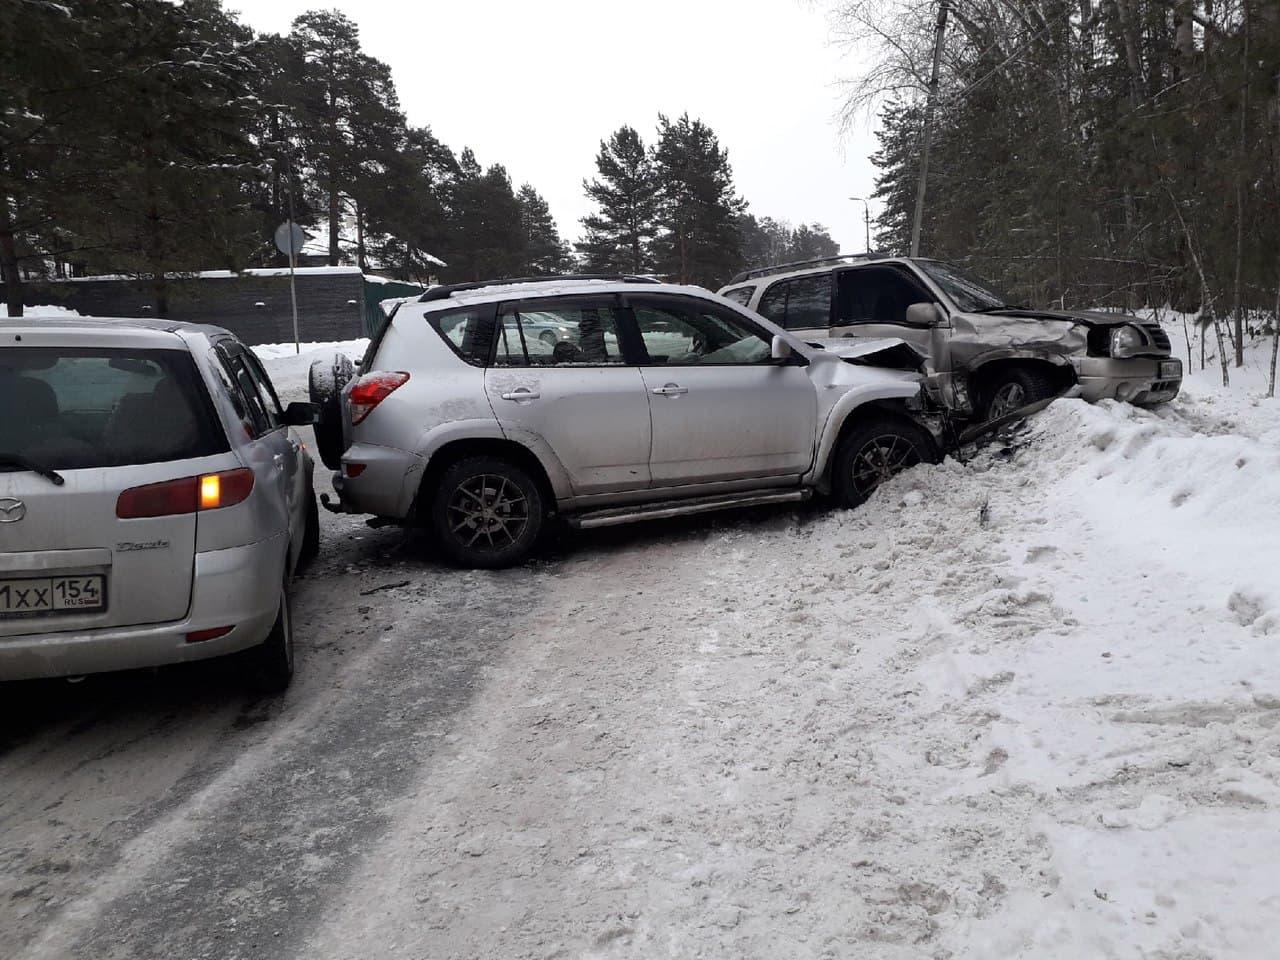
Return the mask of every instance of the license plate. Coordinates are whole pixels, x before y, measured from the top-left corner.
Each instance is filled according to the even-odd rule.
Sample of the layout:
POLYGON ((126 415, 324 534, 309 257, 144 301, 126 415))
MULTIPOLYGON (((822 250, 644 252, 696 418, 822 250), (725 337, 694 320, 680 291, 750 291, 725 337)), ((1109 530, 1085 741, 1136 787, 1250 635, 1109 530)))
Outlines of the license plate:
POLYGON ((40 578, 0 579, 0 617, 101 611, 106 605, 105 578, 100 575, 84 576, 60 576, 40 578))
POLYGON ((1181 361, 1177 359, 1163 360, 1159 362, 1158 371, 1158 376, 1160 380, 1177 379, 1181 379, 1182 373, 1181 361))

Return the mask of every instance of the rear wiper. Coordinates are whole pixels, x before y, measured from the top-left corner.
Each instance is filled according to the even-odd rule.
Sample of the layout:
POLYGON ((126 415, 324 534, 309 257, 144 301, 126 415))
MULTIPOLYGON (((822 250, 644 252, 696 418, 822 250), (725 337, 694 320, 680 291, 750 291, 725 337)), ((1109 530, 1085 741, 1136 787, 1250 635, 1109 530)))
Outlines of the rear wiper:
POLYGON ((0 468, 10 467, 33 472, 43 477, 59 487, 65 484, 65 478, 55 470, 18 455, 12 454, 0 454, 0 468))

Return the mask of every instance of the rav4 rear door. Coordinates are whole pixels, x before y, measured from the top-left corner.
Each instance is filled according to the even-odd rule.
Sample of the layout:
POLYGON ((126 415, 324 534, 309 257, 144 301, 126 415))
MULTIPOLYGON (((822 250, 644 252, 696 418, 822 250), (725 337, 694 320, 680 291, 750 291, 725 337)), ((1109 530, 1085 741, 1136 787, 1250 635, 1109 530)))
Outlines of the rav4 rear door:
POLYGON ((118 509, 124 491, 223 470, 236 465, 206 389, 186 348, 89 347, 60 343, 57 334, 36 333, 0 345, 0 581, 0 636, 172 621, 185 617, 190 601, 196 534, 196 511, 121 518, 118 509), (52 471, 46 476, 14 463, 19 458, 52 471))

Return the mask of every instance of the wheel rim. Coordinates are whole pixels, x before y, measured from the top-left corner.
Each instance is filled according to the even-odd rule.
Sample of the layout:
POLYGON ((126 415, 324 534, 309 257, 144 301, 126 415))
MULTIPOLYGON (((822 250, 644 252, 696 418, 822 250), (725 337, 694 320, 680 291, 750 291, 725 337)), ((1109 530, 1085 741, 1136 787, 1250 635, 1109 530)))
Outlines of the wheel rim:
POLYGON ((513 545, 521 538, 529 524, 529 505, 526 497, 516 484, 504 476, 483 474, 466 479, 456 486, 448 504, 449 532, 463 546, 474 549, 497 551, 513 545))
POLYGON ((860 499, 864 499, 886 481, 906 469, 919 463, 920 457, 914 444, 907 438, 900 435, 885 434, 867 441, 856 453, 852 462, 852 484, 860 499))
POLYGON ((1026 392, 1020 383, 1012 382, 1003 385, 994 394, 989 407, 989 419, 995 419, 1005 415, 1017 409, 1025 404, 1026 392))

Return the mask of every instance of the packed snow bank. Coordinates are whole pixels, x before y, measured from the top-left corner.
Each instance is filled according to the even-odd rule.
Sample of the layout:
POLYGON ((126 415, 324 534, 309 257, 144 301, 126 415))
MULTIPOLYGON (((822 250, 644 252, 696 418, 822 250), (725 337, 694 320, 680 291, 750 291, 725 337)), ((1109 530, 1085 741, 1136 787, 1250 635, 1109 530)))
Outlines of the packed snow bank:
POLYGON ((368 346, 369 339, 357 339, 347 341, 302 343, 298 354, 293 343, 259 345, 252 348, 264 365, 283 403, 308 399, 308 377, 312 361, 329 357, 336 353, 344 353, 354 361, 360 360, 368 346))
MULTIPOLYGON (((1270 958, 1280 937, 1280 552, 1280 454, 1266 433, 1269 406, 1238 394, 1203 399, 1195 394, 1157 410, 1059 400, 1010 442, 989 447, 971 462, 918 468, 890 483, 858 511, 758 517, 701 536, 658 525, 615 548, 586 548, 551 567, 475 575, 476 593, 527 575, 546 602, 514 619, 496 668, 388 833, 314 937, 313 950, 337 955, 630 956, 935 958, 1270 958)), ((448 595, 423 618, 454 616, 460 600, 448 595)))
POLYGON ((33 305, 24 308, 24 319, 38 317, 78 317, 83 315, 72 308, 58 305, 33 305))

